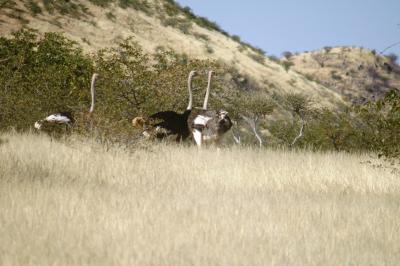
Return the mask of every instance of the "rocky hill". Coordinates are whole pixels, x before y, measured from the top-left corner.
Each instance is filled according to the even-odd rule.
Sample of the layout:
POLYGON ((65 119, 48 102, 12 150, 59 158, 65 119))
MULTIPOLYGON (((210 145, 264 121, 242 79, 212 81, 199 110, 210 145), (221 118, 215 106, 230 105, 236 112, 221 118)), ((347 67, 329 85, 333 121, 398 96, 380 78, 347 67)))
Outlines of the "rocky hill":
POLYGON ((395 56, 385 56, 378 54, 374 51, 358 47, 336 47, 334 48, 326 47, 321 50, 294 55, 286 53, 287 61, 293 64, 292 69, 304 75, 310 80, 314 80, 323 85, 330 88, 344 97, 345 100, 353 102, 362 102, 366 100, 379 98, 389 90, 395 88, 400 88, 400 67, 396 64, 396 60, 395 56))

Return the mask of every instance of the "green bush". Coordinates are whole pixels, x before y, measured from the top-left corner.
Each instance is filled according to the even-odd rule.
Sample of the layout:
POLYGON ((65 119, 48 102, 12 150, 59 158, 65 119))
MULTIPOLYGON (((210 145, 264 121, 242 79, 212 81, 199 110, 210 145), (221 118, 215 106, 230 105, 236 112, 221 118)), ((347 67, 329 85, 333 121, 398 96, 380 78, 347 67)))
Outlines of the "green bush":
POLYGON ((0 65, 0 114, 1 128, 13 127, 17 129, 22 129, 30 127, 34 121, 44 117, 43 115, 56 110, 63 110, 70 111, 74 110, 81 111, 88 105, 89 99, 88 85, 93 66, 90 60, 82 54, 81 50, 72 42, 57 34, 51 33, 46 33, 43 38, 39 39, 36 33, 30 30, 21 30, 13 35, 12 39, 0 38, 0 58, 7 58, 0 65))
POLYGON ((109 6, 110 3, 114 2, 114 0, 89 0, 90 2, 94 4, 102 7, 106 7, 109 6))
POLYGON ((288 72, 290 69, 294 64, 294 63, 290 61, 285 60, 281 62, 282 65, 286 72, 288 72))
POLYGON ((393 159, 400 160, 400 90, 393 90, 388 92, 385 97, 375 102, 370 102, 364 105, 358 107, 358 113, 362 119, 362 123, 364 136, 366 136, 370 144, 370 148, 378 151, 379 155, 389 159, 393 159))
POLYGON ((106 16, 109 20, 114 21, 116 18, 116 16, 110 11, 106 13, 106 16))
POLYGON ((185 34, 189 34, 192 27, 192 23, 182 18, 173 17, 171 18, 167 18, 163 20, 163 24, 164 26, 168 26, 176 28, 185 34))
POLYGON ((30 1, 24 3, 24 4, 31 12, 35 17, 37 14, 41 14, 42 12, 42 10, 38 4, 32 0, 28 0, 30 1))
POLYGON ((68 15, 77 18, 87 15, 88 11, 88 10, 83 4, 77 3, 73 1, 66 1, 64 0, 60 1, 42 0, 45 8, 50 14, 53 14, 54 12, 58 12, 63 15, 68 15))
POLYGON ((265 62, 265 56, 257 53, 258 54, 253 53, 249 53, 249 57, 253 59, 255 61, 261 64, 264 64, 265 62))
POLYGON ((338 80, 339 81, 343 79, 342 76, 337 74, 337 71, 333 70, 332 72, 331 70, 331 78, 335 80, 338 80))
MULTIPOLYGON (((126 138, 133 132, 129 122, 136 115, 146 115, 163 110, 183 111, 188 103, 187 74, 194 69, 206 74, 206 70, 211 69, 222 75, 225 71, 223 67, 207 60, 190 60, 185 56, 160 49, 154 56, 146 55, 139 46, 131 40, 124 40, 115 48, 102 50, 92 57, 83 54, 75 43, 58 34, 48 32, 41 39, 34 30, 23 30, 16 33, 10 38, 0 37, 0 58, 5 58, 0 65, 0 124, 2 129, 13 127, 18 130, 24 130, 32 127, 33 123, 51 113, 62 111, 72 111, 77 119, 76 131, 83 133, 87 131, 87 115, 90 102, 90 79, 93 72, 98 72, 99 76, 96 87, 97 100, 94 115, 91 119, 98 133, 103 136, 115 138, 126 138)), ((213 96, 210 100, 210 107, 219 108, 224 105, 221 96, 225 93, 219 80, 215 79, 213 83, 213 96)), ((207 81, 206 75, 200 74, 194 83, 196 89, 193 93, 198 106, 202 102, 207 81)))
MULTIPOLYGON (((117 47, 103 50, 92 56, 85 55, 75 43, 58 34, 48 32, 41 37, 35 31, 25 29, 14 33, 11 38, 0 37, 0 129, 14 128, 18 130, 25 130, 31 128, 34 122, 54 112, 63 111, 74 112, 77 122, 74 131, 84 134, 93 133, 87 125, 93 125, 94 132, 99 136, 116 141, 125 141, 130 139, 134 133, 130 124, 132 118, 139 115, 149 115, 155 112, 165 110, 183 111, 188 103, 187 82, 187 74, 194 69, 200 74, 194 80, 194 98, 195 106, 201 106, 207 82, 206 72, 211 69, 215 71, 209 108, 227 110, 235 120, 244 120, 258 132, 257 127, 268 129, 272 135, 267 144, 289 145, 298 134, 301 122, 305 120, 304 134, 295 146, 299 148, 312 148, 321 150, 356 151, 372 151, 391 160, 397 160, 400 156, 400 91, 393 90, 380 100, 362 105, 340 110, 312 109, 307 98, 297 95, 287 96, 274 95, 273 102, 267 94, 260 92, 257 83, 233 69, 208 60, 193 60, 160 47, 154 55, 145 54, 139 45, 129 39, 122 41, 117 47), (100 73, 96 86, 97 98, 95 112, 89 119, 87 115, 90 102, 90 77, 95 72, 100 73), (271 113, 274 107, 291 111, 297 119, 272 119, 266 123, 265 116, 271 113)), ((251 143, 255 142, 250 132, 247 139, 251 143)), ((263 137, 257 136, 261 144, 263 137)))
POLYGON ((239 43, 241 43, 241 39, 240 36, 236 35, 233 35, 232 38, 233 40, 239 43))
POLYGON ((289 51, 284 51, 282 54, 284 58, 286 58, 288 61, 292 56, 293 58, 293 53, 289 51))

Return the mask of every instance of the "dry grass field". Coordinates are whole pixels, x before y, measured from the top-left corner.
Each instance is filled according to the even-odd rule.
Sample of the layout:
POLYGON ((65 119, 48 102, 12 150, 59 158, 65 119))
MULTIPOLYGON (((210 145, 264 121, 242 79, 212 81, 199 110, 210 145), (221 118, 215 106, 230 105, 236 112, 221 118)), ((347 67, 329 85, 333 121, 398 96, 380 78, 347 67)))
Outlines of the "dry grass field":
POLYGON ((363 162, 371 159, 366 155, 352 155, 341 153, 318 153, 289 151, 259 150, 248 148, 204 149, 199 151, 194 147, 159 145, 133 150, 118 148, 105 149, 96 144, 81 140, 53 141, 46 137, 29 134, 22 135, 9 133, 1 135, 0 156, 0 265, 397 265, 400 259, 400 177, 388 170, 377 168, 363 162))

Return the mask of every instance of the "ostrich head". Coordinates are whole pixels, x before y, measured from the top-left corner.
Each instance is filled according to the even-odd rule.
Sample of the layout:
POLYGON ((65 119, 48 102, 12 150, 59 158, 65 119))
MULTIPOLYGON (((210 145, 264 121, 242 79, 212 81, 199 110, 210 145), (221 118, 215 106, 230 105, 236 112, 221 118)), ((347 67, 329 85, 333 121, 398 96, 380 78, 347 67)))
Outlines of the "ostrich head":
POLYGON ((34 129, 35 127, 38 131, 39 130, 42 128, 43 120, 38 120, 40 121, 36 121, 34 125, 34 129))
POLYGON ((218 111, 218 115, 220 119, 225 119, 225 118, 228 114, 228 112, 224 110, 223 111, 222 109, 218 111))
POLYGON ((136 128, 143 129, 144 129, 146 124, 146 120, 142 117, 135 117, 132 121, 132 126, 136 128))

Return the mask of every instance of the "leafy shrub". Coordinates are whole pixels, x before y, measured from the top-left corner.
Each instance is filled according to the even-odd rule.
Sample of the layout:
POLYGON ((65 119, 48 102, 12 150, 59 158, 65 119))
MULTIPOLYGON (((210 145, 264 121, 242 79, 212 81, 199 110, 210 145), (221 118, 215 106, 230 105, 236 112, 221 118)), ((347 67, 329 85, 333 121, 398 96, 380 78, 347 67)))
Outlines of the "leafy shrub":
POLYGON ((37 16, 35 15, 40 14, 42 13, 42 10, 38 4, 32 0, 28 0, 30 1, 24 3, 24 4, 31 12, 33 16, 37 16))
POLYGON ((0 57, 8 59, 0 63, 0 102, 1 124, 3 128, 12 127, 19 129, 27 128, 36 120, 43 118, 44 114, 58 110, 83 110, 88 104, 89 97, 88 84, 93 67, 91 62, 74 43, 57 34, 51 33, 46 33, 43 38, 39 39, 36 33, 30 30, 21 30, 13 35, 12 39, 0 38, 0 57))
POLYGON ((289 51, 284 51, 282 54, 284 58, 286 58, 288 61, 293 55, 293 53, 289 51))
POLYGON ((109 6, 110 3, 114 2, 114 0, 89 0, 90 2, 94 4, 102 7, 106 7, 109 6))
POLYGON ((276 63, 280 63, 280 59, 276 56, 275 55, 271 55, 267 57, 272 61, 276 63))
POLYGON ((332 49, 332 47, 328 46, 326 46, 322 49, 324 49, 325 53, 329 53, 332 49))
POLYGON ((261 64, 264 64, 265 62, 265 56, 263 55, 253 53, 249 53, 249 57, 253 59, 255 61, 261 64))
POLYGON ((193 35, 195 38, 204 40, 205 41, 209 41, 209 36, 205 34, 194 32, 193 35))
POLYGON ((294 64, 294 63, 290 61, 285 60, 281 62, 282 65, 286 72, 288 72, 290 69, 294 64))
POLYGON ((372 149, 378 151, 379 155, 391 159, 400 159, 400 94, 399 90, 392 90, 387 93, 385 97, 375 102, 370 102, 358 108, 358 112, 363 122, 364 131, 369 133, 368 138, 372 149))
POLYGON ((116 16, 110 11, 106 13, 106 16, 109 20, 114 21, 116 18, 116 16))
POLYGON ((59 1, 43 0, 43 4, 47 12, 51 14, 55 13, 53 12, 58 12, 63 15, 68 15, 77 18, 84 16, 88 13, 88 9, 82 4, 73 2, 74 1, 59 1))
POLYGON ((310 81, 316 82, 315 76, 311 74, 307 74, 309 73, 303 75, 310 81))
POLYGON ((332 79, 336 80, 340 80, 338 81, 342 80, 342 77, 341 76, 337 74, 337 71, 331 71, 331 75, 332 79))
POLYGON ((241 43, 241 39, 240 36, 236 35, 233 35, 232 38, 233 40, 239 43, 241 43))
POLYGON ((168 18, 164 20, 163 21, 163 25, 173 27, 179 29, 182 33, 187 34, 189 34, 192 26, 192 23, 183 18, 171 17, 173 18, 168 18))
POLYGON ((16 6, 16 2, 15 1, 7 0, 0 0, 0 9, 7 9, 5 8, 11 9, 15 7, 16 6))

